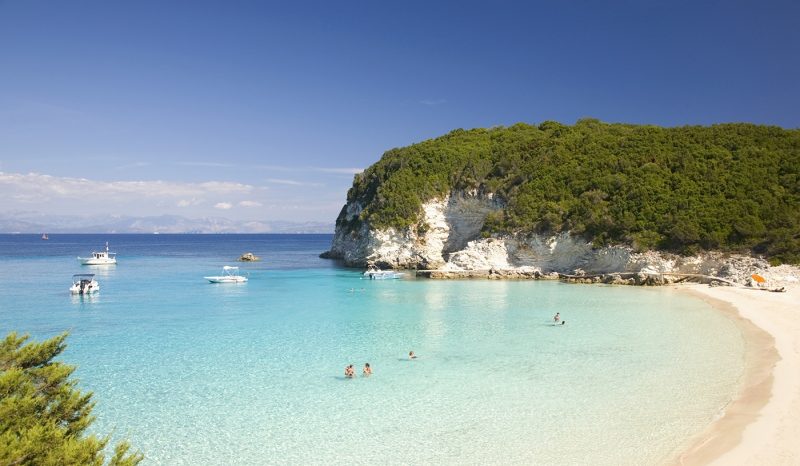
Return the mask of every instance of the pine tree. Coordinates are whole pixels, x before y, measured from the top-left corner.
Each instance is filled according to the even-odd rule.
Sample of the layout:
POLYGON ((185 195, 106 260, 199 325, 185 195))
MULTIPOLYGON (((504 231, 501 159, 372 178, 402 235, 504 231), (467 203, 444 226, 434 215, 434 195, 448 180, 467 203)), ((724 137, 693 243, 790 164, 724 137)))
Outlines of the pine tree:
MULTIPOLYGON (((91 412, 94 406, 91 393, 83 393, 76 388, 77 381, 70 378, 76 367, 52 360, 66 349, 66 333, 42 342, 27 342, 29 335, 18 336, 16 332, 11 332, 0 344, 0 465, 103 465, 106 461, 103 450, 111 439, 107 436, 100 438, 93 434, 86 435, 86 430, 94 420, 91 412)), ((117 466, 134 466, 144 458, 141 453, 129 453, 130 447, 126 441, 116 445, 113 455, 107 464, 117 466)))

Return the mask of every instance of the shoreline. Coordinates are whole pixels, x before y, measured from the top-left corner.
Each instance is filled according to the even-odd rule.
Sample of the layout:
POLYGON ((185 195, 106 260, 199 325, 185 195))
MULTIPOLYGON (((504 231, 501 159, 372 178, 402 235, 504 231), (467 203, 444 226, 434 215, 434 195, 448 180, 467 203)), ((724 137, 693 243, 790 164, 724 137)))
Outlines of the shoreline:
POLYGON ((677 287, 679 291, 698 297, 733 319, 742 332, 745 343, 745 366, 740 389, 734 399, 725 407, 722 415, 689 441, 688 447, 668 464, 687 465, 704 465, 708 464, 731 465, 761 464, 780 465, 800 464, 800 419, 800 312, 800 290, 794 287, 785 293, 771 293, 751 289, 690 285, 677 287))

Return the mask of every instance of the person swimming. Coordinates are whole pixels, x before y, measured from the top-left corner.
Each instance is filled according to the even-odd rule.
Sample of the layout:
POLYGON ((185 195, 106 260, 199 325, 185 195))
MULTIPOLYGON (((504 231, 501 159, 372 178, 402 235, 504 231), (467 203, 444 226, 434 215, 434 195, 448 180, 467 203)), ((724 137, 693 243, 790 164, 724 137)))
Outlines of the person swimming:
POLYGON ((410 351, 409 354, 409 359, 416 359, 417 357, 414 352, 415 351, 410 351))
POLYGON ((370 364, 367 362, 364 367, 363 370, 363 376, 367 377, 371 375, 372 374, 372 370, 370 364))

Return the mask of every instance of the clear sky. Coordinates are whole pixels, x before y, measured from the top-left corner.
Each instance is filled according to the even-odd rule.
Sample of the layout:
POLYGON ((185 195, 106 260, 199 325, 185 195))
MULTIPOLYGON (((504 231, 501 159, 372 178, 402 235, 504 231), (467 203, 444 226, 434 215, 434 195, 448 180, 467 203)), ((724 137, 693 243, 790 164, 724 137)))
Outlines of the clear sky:
POLYGON ((0 212, 97 213, 144 215, 170 214, 261 220, 334 221, 355 173, 378 160, 383 151, 444 134, 453 129, 555 120, 570 124, 584 116, 606 121, 674 125, 747 121, 793 128, 800 127, 800 1, 559 1, 537 2, 336 1, 310 2, 222 1, 0 1, 0 212))

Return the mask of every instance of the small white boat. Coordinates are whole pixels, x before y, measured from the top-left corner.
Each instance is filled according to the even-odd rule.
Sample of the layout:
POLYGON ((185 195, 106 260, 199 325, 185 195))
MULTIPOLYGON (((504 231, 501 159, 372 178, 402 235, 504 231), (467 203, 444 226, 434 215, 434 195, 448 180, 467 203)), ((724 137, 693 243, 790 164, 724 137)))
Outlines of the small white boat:
POLYGON ((49 238, 47 234, 45 233, 43 233, 41 239, 44 240, 48 240, 49 238))
POLYGON ((363 274, 363 278, 367 278, 371 280, 392 279, 398 279, 403 277, 404 273, 391 270, 381 270, 371 265, 363 274))
POLYGON ((109 252, 108 242, 106 242, 106 246, 105 251, 93 252, 91 257, 77 257, 78 261, 83 265, 113 265, 117 263, 116 257, 116 253, 109 252))
POLYGON ((75 274, 73 277, 73 283, 69 290, 73 294, 90 294, 99 291, 100 288, 98 282, 94 280, 94 274, 75 274))
POLYGON ((248 277, 239 274, 239 267, 233 266, 224 266, 222 275, 218 276, 209 276, 203 277, 213 283, 243 283, 248 281, 248 277))

